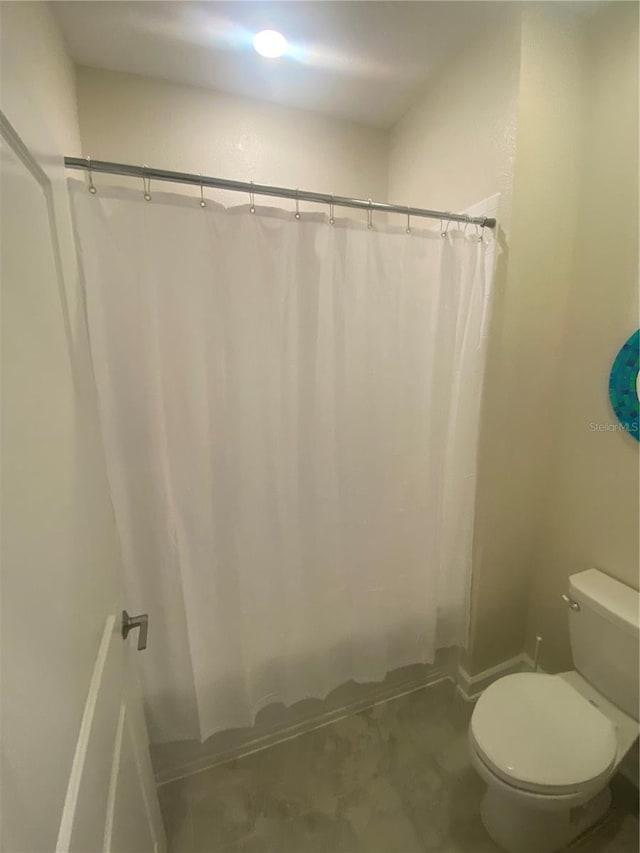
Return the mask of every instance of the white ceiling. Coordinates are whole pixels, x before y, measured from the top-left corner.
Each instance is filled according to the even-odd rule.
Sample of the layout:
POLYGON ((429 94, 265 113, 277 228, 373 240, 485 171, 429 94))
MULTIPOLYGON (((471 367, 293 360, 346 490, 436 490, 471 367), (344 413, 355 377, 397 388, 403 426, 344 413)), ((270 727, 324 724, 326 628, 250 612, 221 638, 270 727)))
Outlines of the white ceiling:
POLYGON ((496 2, 423 2, 347 0, 308 0, 304 2, 189 2, 105 2, 56 2, 52 5, 76 64, 134 73, 175 82, 205 87, 344 117, 377 127, 388 127, 403 115, 433 69, 482 27, 490 26, 506 4, 496 2), (280 29, 291 45, 291 54, 276 61, 260 58, 250 44, 255 31, 266 28, 280 29))
MULTIPOLYGON (((56 1, 52 4, 75 63, 204 87, 330 114, 378 127, 388 127, 397 121, 407 110, 434 69, 482 29, 494 25, 498 17, 517 4, 484 0, 376 0, 283 0, 279 2, 168 0, 164 2, 115 2, 107 0, 56 1), (291 44, 290 54, 278 60, 266 60, 255 53, 250 42, 256 31, 267 28, 280 30, 291 44)), ((587 14, 603 2, 577 2, 553 3, 577 14, 587 14)))

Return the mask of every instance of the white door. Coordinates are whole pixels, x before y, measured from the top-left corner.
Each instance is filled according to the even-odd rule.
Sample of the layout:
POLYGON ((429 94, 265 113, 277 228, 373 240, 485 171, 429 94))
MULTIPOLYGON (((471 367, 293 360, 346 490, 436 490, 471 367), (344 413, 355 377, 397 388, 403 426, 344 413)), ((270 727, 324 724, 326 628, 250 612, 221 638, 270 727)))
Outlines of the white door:
POLYGON ((123 642, 120 618, 111 614, 106 622, 85 707, 73 762, 55 851, 81 853, 92 851, 112 851, 116 853, 137 853, 165 850, 164 837, 148 751, 148 742, 137 681, 134 653, 131 648, 136 636, 123 642))
POLYGON ((48 164, 26 148, 4 115, 0 112, 0 269, 2 325, 2 551, 1 768, 2 804, 1 849, 7 853, 50 853, 54 851, 141 853, 164 850, 166 845, 152 773, 136 673, 138 628, 123 639, 121 629, 124 602, 121 564, 109 501, 93 400, 86 381, 87 372, 68 309, 56 208, 48 164))

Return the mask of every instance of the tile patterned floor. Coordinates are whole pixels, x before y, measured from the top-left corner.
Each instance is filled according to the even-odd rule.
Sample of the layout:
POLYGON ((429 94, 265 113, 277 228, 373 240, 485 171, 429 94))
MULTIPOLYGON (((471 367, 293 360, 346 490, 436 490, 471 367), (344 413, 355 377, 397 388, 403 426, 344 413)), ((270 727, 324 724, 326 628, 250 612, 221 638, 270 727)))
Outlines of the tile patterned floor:
MULTIPOLYGON (((262 751, 163 786, 158 789, 171 853, 396 853, 501 853, 483 829, 478 811, 484 786, 468 761, 467 728, 472 706, 462 701, 446 681, 377 706, 262 751)), ((623 813, 612 816, 604 834, 590 838, 587 845, 572 848, 577 853, 637 853, 637 823, 623 813), (624 835, 635 836, 635 846, 629 847, 624 835)))

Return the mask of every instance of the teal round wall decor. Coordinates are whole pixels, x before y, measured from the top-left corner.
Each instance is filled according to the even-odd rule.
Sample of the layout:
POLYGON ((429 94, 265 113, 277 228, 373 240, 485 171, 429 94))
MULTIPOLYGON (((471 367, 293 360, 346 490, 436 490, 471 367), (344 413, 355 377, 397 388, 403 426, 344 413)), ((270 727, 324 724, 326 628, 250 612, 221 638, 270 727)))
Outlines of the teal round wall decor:
POLYGON ((640 404, 638 396, 638 376, 640 369, 640 328, 630 337, 617 354, 612 367, 609 380, 609 396, 614 411, 620 423, 631 436, 640 442, 640 404))

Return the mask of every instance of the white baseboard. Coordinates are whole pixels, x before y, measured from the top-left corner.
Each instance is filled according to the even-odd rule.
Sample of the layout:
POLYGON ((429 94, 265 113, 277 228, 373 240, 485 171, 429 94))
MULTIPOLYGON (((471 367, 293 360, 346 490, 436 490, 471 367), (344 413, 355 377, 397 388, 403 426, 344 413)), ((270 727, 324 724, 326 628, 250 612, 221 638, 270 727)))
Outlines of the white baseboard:
MULTIPOLYGON (((526 653, 522 653, 512 658, 504 661, 490 668, 471 676, 463 666, 458 666, 458 677, 457 690, 465 701, 474 702, 479 696, 491 683, 504 676, 512 673, 534 671, 534 662, 526 653)), ((542 671, 539 667, 538 671, 542 671)))

